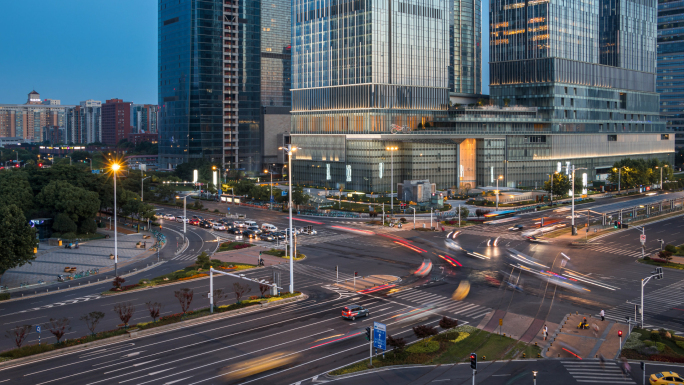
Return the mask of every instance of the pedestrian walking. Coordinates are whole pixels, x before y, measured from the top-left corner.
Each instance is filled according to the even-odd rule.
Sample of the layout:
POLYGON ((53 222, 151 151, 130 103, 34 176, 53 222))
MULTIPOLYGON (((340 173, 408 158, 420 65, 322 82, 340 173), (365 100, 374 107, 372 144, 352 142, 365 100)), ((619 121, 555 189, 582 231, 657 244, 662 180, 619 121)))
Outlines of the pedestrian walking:
POLYGON ((605 313, 603 309, 600 311, 601 321, 605 321, 605 313))
POLYGON ((546 341, 548 337, 548 332, 547 325, 544 325, 543 331, 544 341, 546 341))

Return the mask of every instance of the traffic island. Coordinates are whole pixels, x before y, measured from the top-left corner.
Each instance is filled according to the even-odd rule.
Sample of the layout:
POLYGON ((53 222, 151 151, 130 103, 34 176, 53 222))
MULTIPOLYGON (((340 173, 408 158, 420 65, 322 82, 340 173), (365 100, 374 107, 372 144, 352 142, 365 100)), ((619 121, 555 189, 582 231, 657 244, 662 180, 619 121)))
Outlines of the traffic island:
POLYGON ((617 331, 622 331, 625 335, 629 329, 627 325, 593 317, 587 314, 572 314, 567 316, 555 333, 550 336, 543 350, 542 355, 547 358, 595 358, 601 355, 608 359, 616 358, 620 350, 620 337, 617 331), (587 328, 582 328, 577 327, 586 319, 587 328))
POLYGON ((673 331, 669 331, 664 329, 656 330, 635 328, 624 342, 621 356, 629 360, 652 361, 678 363, 684 363, 684 337, 675 335, 673 331))
POLYGON ((538 347, 524 343, 514 339, 485 331, 468 325, 464 325, 451 330, 443 332, 434 337, 412 342, 409 346, 402 349, 396 348, 381 355, 373 356, 373 365, 371 366, 368 358, 328 373, 329 377, 336 378, 363 371, 391 366, 450 364, 468 361, 472 352, 477 353, 479 361, 488 361, 505 359, 524 358, 536 358, 540 351, 538 347))

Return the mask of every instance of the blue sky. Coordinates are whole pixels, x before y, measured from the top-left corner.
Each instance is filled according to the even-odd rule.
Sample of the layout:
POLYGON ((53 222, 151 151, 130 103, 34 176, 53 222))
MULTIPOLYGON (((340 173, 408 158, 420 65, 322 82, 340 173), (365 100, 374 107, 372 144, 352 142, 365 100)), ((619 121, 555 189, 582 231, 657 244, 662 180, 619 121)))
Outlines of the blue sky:
POLYGON ((117 98, 138 103, 157 104, 157 0, 53 0, 13 1, 5 0, 0 13, 0 75, 0 104, 25 103, 28 93, 33 89, 40 93, 42 98, 60 99, 63 104, 75 104, 87 99, 102 100, 117 98))
MULTIPOLYGON (((35 0, 31 1, 4 1, 0 18, 0 72, 2 80, 0 88, 0 104, 15 104, 24 103, 29 92, 33 89, 40 93, 42 98, 60 99, 63 104, 76 104, 87 99, 102 100, 118 98, 137 103, 157 104, 157 0, 35 0)), ((488 1, 484 0, 482 6, 482 35, 486 42, 482 45, 483 73, 483 93, 488 93, 488 45, 486 41, 488 34, 488 1)))

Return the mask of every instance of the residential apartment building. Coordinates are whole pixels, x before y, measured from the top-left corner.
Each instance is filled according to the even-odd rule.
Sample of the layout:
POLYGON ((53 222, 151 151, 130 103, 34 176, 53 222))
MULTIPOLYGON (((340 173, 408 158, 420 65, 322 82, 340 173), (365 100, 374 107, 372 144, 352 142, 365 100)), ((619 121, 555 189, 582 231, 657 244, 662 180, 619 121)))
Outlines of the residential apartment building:
POLYGON ((48 127, 52 128, 57 127, 62 129, 66 129, 68 110, 74 106, 47 104, 42 104, 40 96, 36 91, 32 91, 28 96, 26 104, 0 104, 0 137, 19 137, 32 142, 42 142, 45 136, 45 131, 48 127))
POLYGON ((130 119, 131 111, 131 103, 118 99, 112 99, 106 101, 101 107, 101 111, 102 143, 111 146, 115 145, 124 139, 128 139, 131 129, 131 123, 130 119))
POLYGON ((81 144, 93 143, 102 141, 102 130, 101 101, 97 101, 90 99, 85 101, 80 102, 79 106, 76 106, 68 110, 68 124, 65 137, 66 136, 68 143, 81 144))

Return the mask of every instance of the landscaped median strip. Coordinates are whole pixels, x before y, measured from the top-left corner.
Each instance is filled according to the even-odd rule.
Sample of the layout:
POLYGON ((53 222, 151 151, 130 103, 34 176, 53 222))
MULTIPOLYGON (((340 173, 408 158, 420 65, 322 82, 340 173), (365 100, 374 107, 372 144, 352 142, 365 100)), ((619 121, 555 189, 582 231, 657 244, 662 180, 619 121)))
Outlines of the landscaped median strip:
MULTIPOLYGON (((441 333, 434 337, 423 340, 417 340, 401 352, 396 349, 386 352, 385 359, 375 355, 372 368, 407 367, 417 365, 449 364, 461 362, 469 357, 470 353, 475 352, 483 360, 507 360, 513 359, 525 353, 527 358, 536 358, 541 351, 538 347, 524 343, 508 337, 503 337, 468 325, 464 325, 441 333)), ((332 371, 327 374, 331 378, 343 378, 355 373, 370 369, 368 358, 332 371)))
POLYGON ((285 293, 280 297, 262 298, 243 301, 239 304, 215 307, 215 314, 210 314, 207 308, 188 313, 184 315, 180 313, 164 317, 155 322, 143 323, 132 325, 127 329, 112 330, 98 333, 94 336, 85 336, 80 338, 68 340, 58 344, 32 345, 0 353, 0 368, 29 363, 89 349, 121 342, 135 338, 139 338, 198 325, 243 314, 256 312, 264 309, 304 300, 309 296, 296 291, 294 294, 285 293), (2 358, 10 360, 2 362, 2 358), (180 320, 184 318, 192 318, 190 319, 180 320))

